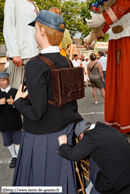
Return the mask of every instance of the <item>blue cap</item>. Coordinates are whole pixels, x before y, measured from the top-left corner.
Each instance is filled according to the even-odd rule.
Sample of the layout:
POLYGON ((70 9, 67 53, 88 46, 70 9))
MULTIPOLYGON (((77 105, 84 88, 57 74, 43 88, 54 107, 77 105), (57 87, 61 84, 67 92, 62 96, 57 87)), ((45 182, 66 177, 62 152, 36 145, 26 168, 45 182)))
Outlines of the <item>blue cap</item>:
POLYGON ((9 74, 7 72, 1 71, 0 74, 0 78, 4 78, 9 77, 9 74))
POLYGON ((91 121, 87 120, 83 120, 77 124, 74 130, 75 133, 77 137, 86 129, 90 128, 91 124, 92 125, 91 121), (87 124, 90 123, 89 125, 87 124))
POLYGON ((61 32, 64 32, 64 29, 59 28, 62 23, 65 24, 65 22, 62 16, 55 13, 51 11, 43 10, 39 12, 35 20, 34 20, 30 23, 27 25, 34 26, 35 26, 35 22, 37 21, 44 25, 54 29, 61 32))

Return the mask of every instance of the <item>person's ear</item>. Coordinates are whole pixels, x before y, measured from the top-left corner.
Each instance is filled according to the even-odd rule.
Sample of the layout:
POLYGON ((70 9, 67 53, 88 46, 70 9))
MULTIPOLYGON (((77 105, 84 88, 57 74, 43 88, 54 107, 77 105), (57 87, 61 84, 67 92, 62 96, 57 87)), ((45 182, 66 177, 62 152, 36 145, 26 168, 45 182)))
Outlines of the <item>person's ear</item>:
POLYGON ((43 27, 42 26, 40 30, 41 36, 44 36, 45 34, 45 28, 43 27))

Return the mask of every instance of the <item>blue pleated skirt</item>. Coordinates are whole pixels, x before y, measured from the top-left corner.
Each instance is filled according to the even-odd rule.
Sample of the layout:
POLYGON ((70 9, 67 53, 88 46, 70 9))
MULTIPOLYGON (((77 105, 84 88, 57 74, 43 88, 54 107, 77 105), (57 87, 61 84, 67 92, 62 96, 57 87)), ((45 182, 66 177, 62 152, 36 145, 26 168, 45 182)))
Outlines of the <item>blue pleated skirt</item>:
POLYGON ((76 178, 75 171, 74 162, 72 162, 63 158, 57 154, 57 151, 59 147, 58 138, 61 135, 66 134, 68 138, 68 144, 72 146, 72 139, 74 127, 74 123, 73 123, 60 132, 42 135, 36 135, 25 132, 23 132, 21 141, 20 148, 15 169, 13 181, 12 186, 62 186, 62 194, 76 194, 76 178))

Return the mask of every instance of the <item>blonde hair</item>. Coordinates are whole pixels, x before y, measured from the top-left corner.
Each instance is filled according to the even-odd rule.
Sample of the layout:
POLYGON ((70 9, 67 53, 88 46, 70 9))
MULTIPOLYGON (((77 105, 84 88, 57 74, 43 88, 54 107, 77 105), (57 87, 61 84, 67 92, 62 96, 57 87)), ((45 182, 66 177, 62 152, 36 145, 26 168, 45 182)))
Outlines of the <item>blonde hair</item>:
MULTIPOLYGON (((64 33, 62 32, 60 32, 54 29, 44 25, 44 24, 39 23, 41 22, 36 21, 40 29, 42 28, 40 27, 44 27, 45 31, 48 41, 51 46, 59 46, 59 45, 63 38, 64 33)), ((61 24, 59 27, 59 28, 64 29, 64 24, 61 24)))

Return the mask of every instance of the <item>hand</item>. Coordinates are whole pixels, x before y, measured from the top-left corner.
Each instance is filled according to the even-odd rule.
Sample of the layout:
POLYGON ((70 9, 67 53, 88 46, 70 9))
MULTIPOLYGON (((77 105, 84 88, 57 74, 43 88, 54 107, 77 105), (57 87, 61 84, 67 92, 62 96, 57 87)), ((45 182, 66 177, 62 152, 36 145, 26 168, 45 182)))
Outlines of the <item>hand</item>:
POLYGON ((105 82, 104 78, 103 77, 102 81, 105 82))
POLYGON ((84 38, 84 43, 88 43, 88 41, 91 35, 90 36, 91 32, 89 35, 84 38))
POLYGON ((96 41, 96 39, 92 41, 90 45, 91 46, 93 46, 94 48, 96 41))
POLYGON ((88 26, 92 28, 92 27, 95 28, 96 28, 102 25, 105 21, 105 20, 102 14, 96 14, 92 12, 90 12, 90 13, 92 17, 92 19, 90 20, 86 18, 87 19, 85 19, 88 25, 88 26))
POLYGON ((11 99, 7 99, 7 103, 10 105, 11 105, 15 102, 14 101, 12 97, 11 95, 10 98, 11 99))
POLYGON ((2 105, 6 104, 6 99, 4 98, 6 97, 0 99, 0 105, 2 105))
MULTIPOLYGON (((22 98, 26 98, 27 94, 28 96, 28 91, 27 90, 24 92, 22 92, 22 84, 21 84, 16 94, 15 98, 14 102, 15 101, 19 98, 22 97, 22 98)), ((26 87, 25 85, 24 90, 26 87)))
POLYGON ((62 144, 67 144, 67 136, 66 135, 62 135, 58 137, 60 147, 62 144))
POLYGON ((84 42, 91 46, 94 46, 96 41, 96 40, 97 39, 93 40, 94 38, 91 33, 89 35, 84 38, 84 42))
POLYGON ((21 67, 22 65, 22 60, 20 56, 17 56, 13 57, 13 62, 17 67, 21 67))

